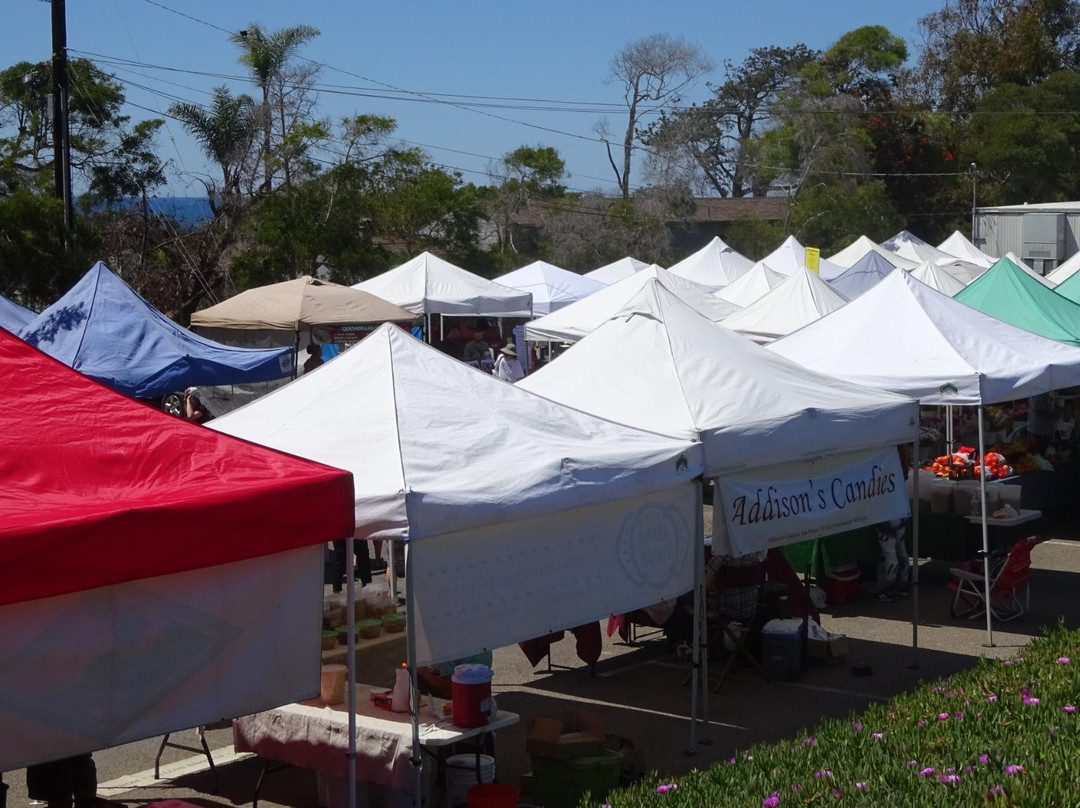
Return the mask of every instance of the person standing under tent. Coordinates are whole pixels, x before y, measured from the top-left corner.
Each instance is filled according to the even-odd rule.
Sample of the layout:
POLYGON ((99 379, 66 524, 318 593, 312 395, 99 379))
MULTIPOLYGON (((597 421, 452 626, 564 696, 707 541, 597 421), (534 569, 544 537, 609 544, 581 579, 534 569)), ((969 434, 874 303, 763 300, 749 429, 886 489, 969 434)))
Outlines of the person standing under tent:
POLYGON ((96 766, 90 753, 88 753, 41 764, 28 766, 26 770, 27 795, 32 800, 45 802, 49 808, 94 808, 97 804, 97 775, 96 766))
POLYGON ((303 370, 304 374, 308 373, 320 366, 324 363, 322 352, 322 347, 313 342, 308 345, 306 349, 308 356, 303 365, 303 370))
POLYGON ((902 597, 909 594, 910 562, 905 542, 907 527, 905 520, 895 520, 876 525, 875 530, 884 564, 885 586, 877 596, 878 600, 886 602, 892 601, 896 597, 902 597))
POLYGON ((484 333, 478 330, 473 333, 473 339, 465 346, 463 354, 463 361, 480 363, 482 360, 491 358, 491 349, 487 342, 484 341, 484 333))
POLYGON ((198 388, 194 387, 190 387, 185 390, 184 409, 184 419, 193 423, 204 424, 213 419, 214 417, 210 411, 201 401, 198 388))
POLYGON ((518 381, 524 377, 524 371, 520 361, 516 357, 516 351, 515 346, 511 343, 509 343, 501 349, 500 354, 495 363, 493 373, 497 377, 505 381, 512 383, 518 381))

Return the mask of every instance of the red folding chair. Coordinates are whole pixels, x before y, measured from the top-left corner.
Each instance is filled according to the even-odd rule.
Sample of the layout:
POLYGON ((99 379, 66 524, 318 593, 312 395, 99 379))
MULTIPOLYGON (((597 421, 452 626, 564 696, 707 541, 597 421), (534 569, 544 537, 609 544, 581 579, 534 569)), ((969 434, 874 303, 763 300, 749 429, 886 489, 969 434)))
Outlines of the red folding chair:
MULTIPOLYGON (((1045 539, 1041 537, 1029 537, 1014 544, 1006 554, 990 558, 990 610, 992 617, 1006 623, 1020 617, 1030 608, 1030 555, 1033 548, 1045 539), (1020 597, 1021 591, 1025 595, 1022 603, 1020 597)), ((949 570, 954 578, 948 585, 955 593, 950 612, 954 618, 965 616, 972 620, 985 612, 986 607, 984 567, 981 558, 965 562, 949 570)))

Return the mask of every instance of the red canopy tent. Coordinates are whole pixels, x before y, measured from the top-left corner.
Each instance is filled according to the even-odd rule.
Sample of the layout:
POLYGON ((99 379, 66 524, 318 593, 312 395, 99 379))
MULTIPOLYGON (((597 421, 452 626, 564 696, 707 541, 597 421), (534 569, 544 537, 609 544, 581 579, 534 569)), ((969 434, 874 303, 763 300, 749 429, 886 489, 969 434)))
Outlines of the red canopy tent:
POLYGON ((0 411, 0 649, 0 771, 256 711, 317 693, 323 544, 354 533, 352 474, 251 444, 180 420, 122 396, 60 364, 0 328, 0 388, 6 392, 0 411))

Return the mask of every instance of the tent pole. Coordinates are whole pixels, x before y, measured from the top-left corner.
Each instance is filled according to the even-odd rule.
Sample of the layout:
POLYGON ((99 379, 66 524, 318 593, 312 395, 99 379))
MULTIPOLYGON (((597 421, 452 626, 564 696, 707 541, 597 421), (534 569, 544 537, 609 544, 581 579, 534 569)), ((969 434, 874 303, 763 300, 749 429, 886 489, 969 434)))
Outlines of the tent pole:
POLYGON ((430 313, 426 313, 425 316, 426 322, 425 335, 427 343, 430 345, 432 344, 431 325, 431 317, 430 313))
POLYGON ((299 359, 300 331, 298 327, 296 334, 294 348, 294 364, 292 377, 294 381, 298 377, 299 369, 299 359))
POLYGON ((346 666, 347 674, 348 731, 349 735, 347 756, 348 772, 348 808, 356 808, 356 782, 357 778, 356 765, 357 752, 356 746, 356 637, 355 600, 355 536, 350 536, 346 543, 346 570, 347 628, 348 633, 346 666))
POLYGON ((418 808, 422 807, 422 763, 420 745, 419 714, 419 694, 417 676, 417 656, 415 626, 415 610, 412 566, 413 562, 411 546, 406 538, 405 554, 406 612, 407 665, 410 678, 410 707, 412 730, 412 752, 410 759, 415 775, 415 788, 414 805, 418 808))
POLYGON ((920 550, 919 515, 920 504, 919 493, 919 478, 920 474, 919 451, 921 431, 921 408, 917 408, 918 412, 916 420, 916 433, 912 448, 912 487, 911 500, 913 539, 911 566, 911 590, 913 614, 912 621, 912 645, 913 655, 910 667, 917 668, 919 613, 919 554, 920 550))
POLYGON ((695 510, 695 528, 693 532, 693 558, 694 580, 692 646, 692 661, 689 738, 686 754, 691 756, 696 754, 697 741, 698 705, 700 673, 701 643, 701 617, 703 610, 703 561, 704 543, 702 502, 703 498, 703 490, 702 477, 697 477, 694 482, 695 510))
POLYGON ((977 409, 978 425, 979 453, 979 475, 981 523, 983 552, 984 586, 987 638, 987 646, 994 647, 992 628, 991 594, 987 510, 985 480, 986 469, 984 460, 985 453, 983 407, 981 403, 977 409))
POLYGON ((387 573, 389 580, 390 595, 396 606, 398 595, 398 585, 396 571, 396 553, 395 540, 388 540, 388 558, 387 573))
POLYGON ((439 325, 440 343, 445 339, 444 334, 444 316, 441 312, 439 315, 439 325))

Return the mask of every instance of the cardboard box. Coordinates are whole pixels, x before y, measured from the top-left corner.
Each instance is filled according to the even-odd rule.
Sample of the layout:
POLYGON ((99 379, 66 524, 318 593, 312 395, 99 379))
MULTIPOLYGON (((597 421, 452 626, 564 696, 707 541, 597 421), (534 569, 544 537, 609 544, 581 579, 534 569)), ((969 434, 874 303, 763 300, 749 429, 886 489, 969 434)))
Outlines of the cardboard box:
POLYGON ((540 716, 533 719, 530 724, 526 736, 526 751, 531 756, 564 759, 588 756, 596 753, 605 746, 606 732, 603 717, 596 713, 582 710, 576 710, 560 716, 540 716))
POLYGON ((808 638, 806 647, 807 657, 814 662, 829 666, 840 665, 846 657, 847 651, 847 637, 835 635, 826 640, 808 638))

